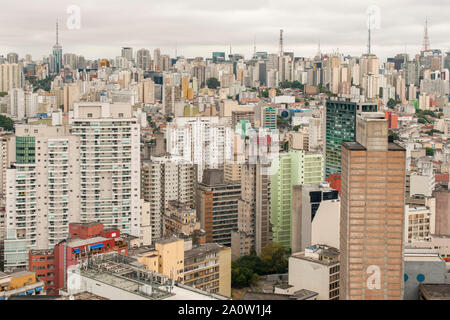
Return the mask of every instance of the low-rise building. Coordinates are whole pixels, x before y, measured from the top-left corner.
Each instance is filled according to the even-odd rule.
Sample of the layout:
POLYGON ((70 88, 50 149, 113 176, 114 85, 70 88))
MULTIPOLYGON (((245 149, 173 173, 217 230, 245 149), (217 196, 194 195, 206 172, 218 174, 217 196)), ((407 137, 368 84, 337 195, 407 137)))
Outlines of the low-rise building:
POLYGON ((295 292, 302 289, 305 289, 316 292, 318 300, 338 300, 340 287, 339 283, 340 277, 340 273, 339 250, 335 248, 322 245, 314 245, 302 252, 293 254, 289 259, 289 285, 293 286, 295 292))
POLYGON ((231 248, 215 243, 205 243, 186 251, 184 255, 185 260, 184 267, 184 282, 186 285, 195 287, 213 293, 217 293, 227 297, 231 297, 231 248))
POLYGON ((181 203, 177 201, 169 201, 168 207, 165 211, 165 215, 163 216, 164 232, 164 236, 180 235, 178 234, 191 235, 195 231, 200 229, 200 223, 201 222, 197 221, 196 210, 185 204, 181 203))
POLYGON ((0 272, 0 300, 8 300, 11 296, 40 295, 45 295, 44 282, 37 280, 36 273, 28 271, 17 271, 19 272, 6 273, 0 272))

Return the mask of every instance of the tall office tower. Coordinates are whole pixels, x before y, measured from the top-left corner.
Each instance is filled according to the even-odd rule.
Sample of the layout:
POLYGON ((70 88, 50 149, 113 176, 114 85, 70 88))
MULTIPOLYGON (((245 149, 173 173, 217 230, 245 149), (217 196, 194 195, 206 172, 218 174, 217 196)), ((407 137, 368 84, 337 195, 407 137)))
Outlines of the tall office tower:
POLYGON ((195 200, 194 198, 196 178, 195 166, 189 163, 163 155, 151 157, 151 161, 143 161, 141 167, 141 198, 150 202, 150 208, 152 231, 152 239, 159 239, 163 236, 162 231, 162 218, 166 208, 168 207, 170 201, 176 200, 183 204, 193 208, 195 200))
POLYGON ((95 221, 100 222, 106 227, 113 227, 120 228, 121 232, 140 237, 140 124, 133 114, 132 105, 89 102, 87 103, 74 103, 74 111, 70 113, 69 122, 72 127, 72 134, 80 138, 80 198, 81 222, 95 221))
POLYGON ((24 88, 24 79, 23 68, 21 64, 0 64, 0 92, 7 92, 14 88, 24 88))
POLYGON ((7 56, 7 63, 12 64, 17 64, 19 60, 19 57, 17 53, 8 53, 7 56))
POLYGON ((55 65, 53 71, 54 69, 54 73, 58 74, 63 67, 63 60, 62 47, 59 43, 59 34, 58 21, 56 24, 56 43, 53 47, 52 53, 52 57, 54 58, 55 65))
POLYGON ((373 103, 361 103, 333 100, 329 100, 326 104, 325 122, 326 124, 325 130, 326 134, 326 143, 324 144, 326 157, 325 172, 326 178, 331 174, 339 174, 341 171, 341 144, 345 141, 355 141, 356 123, 356 117, 358 113, 365 112, 376 112, 378 109, 377 104, 373 103))
POLYGON ((6 172, 6 194, 7 235, 5 241, 5 268, 27 267, 27 253, 29 249, 48 249, 68 237, 68 223, 78 221, 80 216, 79 161, 79 137, 71 136, 67 127, 39 125, 16 125, 15 161, 6 172))
POLYGON ((342 146, 342 156, 340 245, 341 255, 341 292, 340 297, 345 300, 388 299, 403 299, 403 269, 402 258, 404 214, 405 174, 405 162, 406 150, 396 144, 388 142, 388 124, 383 113, 365 113, 357 116, 356 142, 344 142, 342 146))
POLYGON ((141 49, 137 51, 136 56, 136 67, 141 69, 145 71, 150 69, 151 65, 151 58, 150 51, 147 49, 141 49))
POLYGON ((197 179, 201 183, 204 169, 222 169, 226 161, 232 159, 233 139, 233 131, 225 124, 225 120, 218 117, 178 117, 168 124, 166 131, 167 151, 174 157, 180 158, 192 164, 197 165, 197 179))
POLYGON ((161 68, 161 59, 160 61, 161 56, 161 52, 159 48, 158 48, 154 50, 153 59, 153 71, 162 71, 161 68))
POLYGON ((160 71, 169 71, 172 65, 171 62, 169 55, 161 55, 160 58, 160 71))
POLYGON ((23 120, 25 116, 25 94, 23 89, 19 88, 14 88, 9 91, 8 95, 10 99, 10 113, 13 118, 17 120, 23 120))
POLYGON ((200 219, 202 228, 206 233, 206 241, 218 243, 230 247, 231 245, 231 235, 233 231, 237 231, 238 227, 238 200, 241 195, 241 181, 224 181, 224 171, 217 169, 205 169, 202 182, 197 185, 196 198, 197 215, 200 219))
POLYGON ((129 47, 122 47, 121 54, 122 57, 127 59, 129 63, 130 62, 133 62, 133 48, 129 47))
POLYGON ((323 157, 321 153, 313 152, 308 152, 301 150, 294 150, 284 154, 280 154, 279 160, 272 161, 272 172, 274 173, 271 177, 271 183, 270 220, 273 230, 273 241, 278 243, 289 249, 292 247, 292 213, 293 195, 292 190, 294 185, 311 184, 318 185, 323 181, 324 169, 323 157))

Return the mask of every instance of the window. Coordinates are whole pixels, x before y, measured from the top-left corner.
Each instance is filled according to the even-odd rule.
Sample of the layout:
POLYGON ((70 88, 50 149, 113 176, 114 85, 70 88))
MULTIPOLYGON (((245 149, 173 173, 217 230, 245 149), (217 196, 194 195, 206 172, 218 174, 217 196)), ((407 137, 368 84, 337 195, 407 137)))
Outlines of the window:
POLYGON ((92 113, 88 113, 87 116, 88 118, 92 118, 93 114, 92 116, 92 113))

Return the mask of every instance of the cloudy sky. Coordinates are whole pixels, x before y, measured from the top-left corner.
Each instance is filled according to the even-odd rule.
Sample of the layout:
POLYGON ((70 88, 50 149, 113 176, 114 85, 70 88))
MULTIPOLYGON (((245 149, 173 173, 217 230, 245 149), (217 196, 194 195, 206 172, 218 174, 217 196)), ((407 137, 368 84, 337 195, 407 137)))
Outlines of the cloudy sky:
POLYGON ((427 15, 429 22, 429 33, 432 47, 450 51, 450 0, 374 0, 370 1, 358 0, 219 0, 24 0, 0 0, 0 55, 15 51, 22 57, 27 53, 31 53, 34 59, 40 59, 51 52, 51 48, 55 41, 55 22, 58 17, 60 25, 60 42, 65 53, 81 54, 88 58, 112 58, 119 55, 121 46, 132 46, 135 50, 142 48, 154 49, 160 47, 162 52, 174 56, 176 46, 178 54, 186 57, 211 56, 211 51, 229 51, 231 43, 233 53, 241 53, 248 57, 253 51, 253 45, 255 38, 257 51, 278 52, 279 29, 284 29, 284 51, 293 51, 296 56, 315 56, 320 39, 322 52, 339 52, 358 56, 367 51, 367 14, 369 6, 373 8, 373 50, 379 57, 386 58, 400 52, 417 53, 422 48, 424 23, 427 15), (76 5, 80 11, 79 29, 77 25, 76 12, 67 10, 76 5))

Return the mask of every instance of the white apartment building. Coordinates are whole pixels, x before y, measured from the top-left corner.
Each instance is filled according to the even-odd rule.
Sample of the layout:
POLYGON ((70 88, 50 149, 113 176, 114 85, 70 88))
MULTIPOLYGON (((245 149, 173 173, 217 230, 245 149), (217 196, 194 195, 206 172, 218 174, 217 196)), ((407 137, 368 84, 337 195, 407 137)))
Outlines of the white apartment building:
POLYGON ((16 125, 15 161, 6 171, 6 224, 7 237, 5 241, 5 268, 26 267, 27 251, 31 249, 45 249, 50 248, 68 236, 68 223, 79 221, 80 208, 79 204, 80 198, 79 187, 79 141, 78 137, 70 135, 68 128, 61 126, 31 125, 16 125))
POLYGON ((211 117, 187 117, 175 118, 173 122, 169 123, 166 131, 167 147, 167 151, 173 156, 184 160, 198 166, 197 173, 198 181, 202 181, 203 169, 222 169, 226 161, 232 160, 233 142, 233 131, 218 117, 213 116, 211 117))
POLYGON ((75 103, 73 112, 68 116, 72 134, 80 138, 80 214, 81 222, 97 221, 103 223, 105 228, 117 227, 124 233, 139 237, 140 233, 140 125, 138 121, 132 114, 132 106, 128 104, 114 104, 94 102, 87 103, 75 103))
POLYGON ((23 89, 19 88, 12 88, 8 93, 10 100, 10 106, 9 111, 12 117, 16 120, 23 120, 25 116, 25 94, 23 89))

